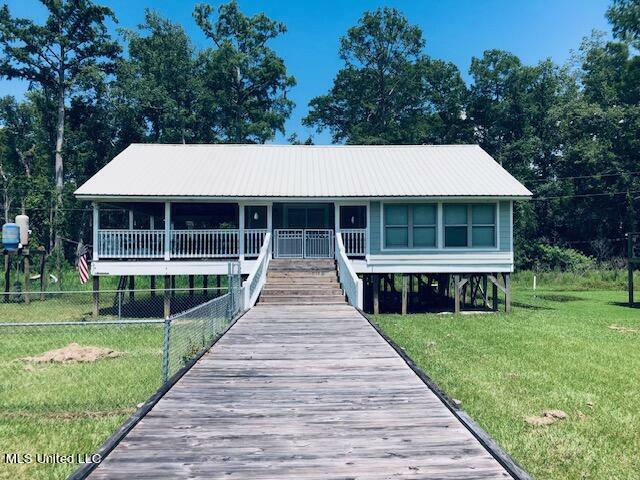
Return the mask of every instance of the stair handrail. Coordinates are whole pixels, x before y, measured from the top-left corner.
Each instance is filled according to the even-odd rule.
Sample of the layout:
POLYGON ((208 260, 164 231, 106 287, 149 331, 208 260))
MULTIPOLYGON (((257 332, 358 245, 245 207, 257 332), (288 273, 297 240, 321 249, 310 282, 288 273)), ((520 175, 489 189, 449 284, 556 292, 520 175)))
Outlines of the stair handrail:
POLYGON ((265 235, 264 240, 257 259, 252 270, 247 279, 243 284, 243 289, 245 297, 244 300, 245 309, 249 309, 255 305, 265 283, 268 267, 272 254, 272 237, 270 232, 265 235))
POLYGON ((359 279, 352 266, 350 261, 347 256, 341 233, 336 231, 335 253, 339 282, 350 304, 358 309, 362 310, 363 306, 363 284, 361 279, 359 279))

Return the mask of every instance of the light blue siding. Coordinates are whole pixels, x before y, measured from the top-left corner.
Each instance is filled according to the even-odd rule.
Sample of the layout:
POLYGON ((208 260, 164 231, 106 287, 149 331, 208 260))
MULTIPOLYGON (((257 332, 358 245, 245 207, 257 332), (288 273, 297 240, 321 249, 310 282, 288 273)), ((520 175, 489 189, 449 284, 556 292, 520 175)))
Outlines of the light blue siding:
POLYGON ((379 201, 375 201, 370 203, 370 223, 369 227, 370 241, 370 254, 381 254, 381 240, 380 236, 381 228, 381 205, 379 201))
MULTIPOLYGON (((382 216, 381 212, 382 208, 380 201, 372 201, 370 204, 370 222, 369 226, 370 244, 370 254, 374 255, 383 254, 404 254, 408 255, 417 254, 423 254, 426 250, 430 254, 450 254, 454 252, 457 254, 473 253, 477 253, 478 249, 469 248, 468 250, 460 249, 452 250, 447 248, 437 249, 410 249, 382 250, 381 226, 382 216)), ((499 251, 507 252, 512 250, 511 239, 512 221, 510 201, 499 201, 498 231, 499 251)))
POLYGON ((499 221, 498 234, 500 251, 512 251, 511 241, 512 217, 511 212, 511 202, 505 201, 501 201, 499 204, 499 221))

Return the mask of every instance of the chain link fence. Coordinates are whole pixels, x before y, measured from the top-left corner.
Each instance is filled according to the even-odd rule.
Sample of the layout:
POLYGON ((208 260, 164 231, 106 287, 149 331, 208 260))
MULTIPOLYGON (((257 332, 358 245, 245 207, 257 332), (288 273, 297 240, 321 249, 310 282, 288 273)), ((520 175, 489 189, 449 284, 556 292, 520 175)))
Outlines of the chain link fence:
MULTIPOLYGON (((178 372, 212 344, 244 308, 239 266, 234 264, 229 267, 226 293, 214 288, 206 290, 175 289, 172 293, 172 315, 162 319, 164 294, 148 290, 128 292, 101 292, 100 316, 93 316, 93 292, 48 292, 42 298, 38 295, 27 304, 23 302, 0 302, 0 416, 11 434, 0 440, 0 450, 29 452, 33 445, 33 432, 46 431, 49 452, 63 451, 71 445, 80 453, 92 453, 142 403, 178 372)), ((42 478, 58 476, 50 473, 61 467, 52 467, 42 478)), ((74 469, 72 464, 61 476, 66 476, 74 469)))

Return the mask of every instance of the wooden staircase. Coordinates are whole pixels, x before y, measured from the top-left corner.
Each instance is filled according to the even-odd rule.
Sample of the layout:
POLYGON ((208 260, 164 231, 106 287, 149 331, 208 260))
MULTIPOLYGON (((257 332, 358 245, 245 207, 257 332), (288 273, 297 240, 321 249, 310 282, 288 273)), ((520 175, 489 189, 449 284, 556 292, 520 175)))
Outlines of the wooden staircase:
POLYGON ((268 305, 308 305, 345 304, 345 298, 339 284, 334 260, 330 259, 313 260, 307 259, 273 259, 269 264, 267 279, 260 296, 258 303, 268 305))

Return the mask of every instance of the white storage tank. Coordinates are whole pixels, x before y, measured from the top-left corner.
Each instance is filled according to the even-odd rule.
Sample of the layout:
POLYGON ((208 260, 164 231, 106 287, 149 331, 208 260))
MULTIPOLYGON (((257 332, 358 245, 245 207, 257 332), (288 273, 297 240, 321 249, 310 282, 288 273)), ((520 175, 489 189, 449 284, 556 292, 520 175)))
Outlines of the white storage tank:
POLYGON ((29 235, 30 231, 29 230, 29 217, 24 214, 20 214, 15 217, 15 224, 19 225, 20 231, 20 242, 24 247, 28 247, 29 235))

